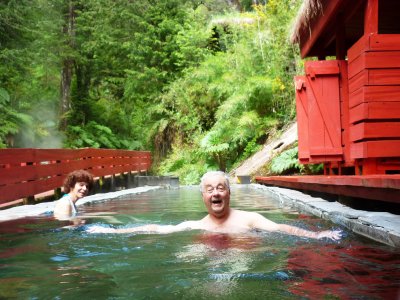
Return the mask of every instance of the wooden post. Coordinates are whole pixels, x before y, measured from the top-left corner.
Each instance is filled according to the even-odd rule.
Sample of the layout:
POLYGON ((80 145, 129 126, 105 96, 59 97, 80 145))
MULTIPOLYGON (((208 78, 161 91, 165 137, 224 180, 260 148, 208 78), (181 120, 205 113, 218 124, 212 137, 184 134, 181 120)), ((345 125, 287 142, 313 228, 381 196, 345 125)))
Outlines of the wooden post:
POLYGON ((373 33, 377 34, 378 32, 378 6, 379 0, 368 0, 366 7, 364 18, 364 35, 375 34, 373 33))
POLYGON ((33 196, 29 196, 23 199, 23 204, 26 205, 30 205, 35 204, 35 197, 33 196))

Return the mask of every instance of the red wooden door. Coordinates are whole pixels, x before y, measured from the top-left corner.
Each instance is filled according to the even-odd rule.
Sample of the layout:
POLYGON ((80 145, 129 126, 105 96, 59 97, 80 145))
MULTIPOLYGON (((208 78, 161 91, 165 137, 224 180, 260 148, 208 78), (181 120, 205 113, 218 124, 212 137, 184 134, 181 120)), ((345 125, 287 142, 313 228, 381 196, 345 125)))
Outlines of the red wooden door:
POLYGON ((306 62, 305 66, 307 83, 308 117, 308 123, 309 133, 308 138, 310 158, 310 162, 322 162, 341 161, 343 158, 343 153, 341 131, 342 131, 340 117, 340 97, 339 76, 340 72, 338 62, 334 60, 328 61, 312 61, 306 62))

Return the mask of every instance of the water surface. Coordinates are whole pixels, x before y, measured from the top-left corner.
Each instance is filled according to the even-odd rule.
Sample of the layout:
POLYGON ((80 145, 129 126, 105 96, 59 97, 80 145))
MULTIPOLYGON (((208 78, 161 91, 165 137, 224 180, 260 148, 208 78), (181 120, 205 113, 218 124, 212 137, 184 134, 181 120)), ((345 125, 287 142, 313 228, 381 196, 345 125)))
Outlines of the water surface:
MULTIPOLYGON (((398 299, 400 276, 400 256, 394 249, 348 233, 341 241, 313 240, 274 233, 259 232, 236 235, 219 234, 196 231, 187 231, 164 235, 128 234, 88 234, 84 228, 93 225, 127 227, 152 223, 165 224, 176 224, 182 221, 202 218, 206 213, 197 187, 183 187, 179 189, 157 190, 79 207, 86 224, 73 229, 62 229, 69 223, 57 221, 49 217, 29 218, 0 223, 0 299, 87 299, 321 299, 398 299)), ((289 224, 312 230, 338 229, 334 224, 281 207, 263 191, 246 186, 239 186, 232 189, 231 207, 258 212, 276 222, 289 224)))

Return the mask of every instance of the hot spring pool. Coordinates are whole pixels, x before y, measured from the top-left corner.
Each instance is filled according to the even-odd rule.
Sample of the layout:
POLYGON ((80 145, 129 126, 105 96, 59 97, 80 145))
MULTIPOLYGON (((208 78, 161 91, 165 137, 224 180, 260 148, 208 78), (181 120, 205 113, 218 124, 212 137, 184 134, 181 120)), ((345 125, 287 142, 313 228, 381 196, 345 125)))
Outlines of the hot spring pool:
MULTIPOLYGON (((0 299, 194 299, 398 299, 400 279, 400 254, 392 248, 346 233, 342 241, 313 240, 274 233, 259 233, 232 235, 191 231, 162 235, 126 234, 89 234, 83 229, 94 224, 105 226, 136 226, 150 223, 177 224, 184 220, 202 218, 206 213, 197 187, 182 187, 178 189, 161 189, 79 207, 87 224, 74 229, 61 229, 66 223, 47 217, 28 218, 0 223, 0 299)), ((334 224, 287 209, 278 208, 278 203, 264 192, 247 186, 233 186, 230 206, 243 210, 256 211, 277 222, 290 224, 312 230, 338 228, 334 224)))

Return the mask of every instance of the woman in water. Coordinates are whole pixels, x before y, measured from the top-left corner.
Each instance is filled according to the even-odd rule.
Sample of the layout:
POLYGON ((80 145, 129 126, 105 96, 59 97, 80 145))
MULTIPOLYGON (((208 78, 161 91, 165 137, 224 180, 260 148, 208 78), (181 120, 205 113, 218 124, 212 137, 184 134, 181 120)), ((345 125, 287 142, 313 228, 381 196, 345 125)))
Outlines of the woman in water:
POLYGON ((75 203, 80 199, 86 196, 89 192, 89 191, 93 186, 93 175, 88 172, 84 170, 77 170, 68 174, 64 182, 63 189, 65 195, 61 199, 56 202, 54 210, 54 216, 58 219, 64 219, 72 217, 76 215, 77 209, 75 203))

